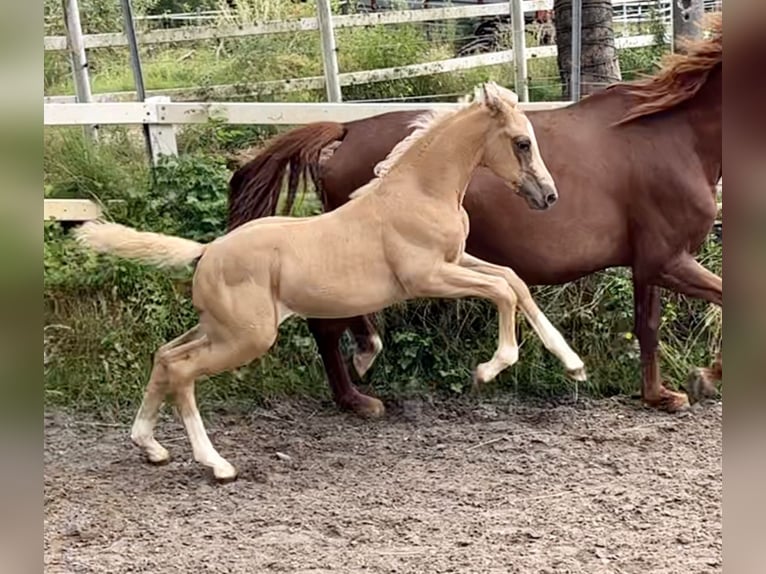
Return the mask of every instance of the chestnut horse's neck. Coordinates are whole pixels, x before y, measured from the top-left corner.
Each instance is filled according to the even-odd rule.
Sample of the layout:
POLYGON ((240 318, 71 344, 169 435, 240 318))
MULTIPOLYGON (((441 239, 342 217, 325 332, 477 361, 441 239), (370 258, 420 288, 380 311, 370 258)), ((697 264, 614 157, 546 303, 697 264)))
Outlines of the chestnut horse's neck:
POLYGON ((696 136, 696 150, 704 167, 707 177, 711 184, 715 184, 722 174, 722 64, 717 64, 709 73, 705 84, 694 97, 690 99, 684 111, 688 117, 689 124, 696 136))
POLYGON ((475 105, 458 112, 452 117, 432 127, 403 154, 397 165, 392 168, 392 172, 398 171, 402 173, 406 170, 416 178, 418 192, 434 197, 438 197, 450 202, 457 200, 458 205, 462 204, 464 194, 473 172, 479 165, 483 157, 488 133, 495 121, 485 106, 475 105))
MULTIPOLYGON (((722 149, 722 62, 720 38, 698 44, 687 54, 673 55, 668 66, 658 74, 645 80, 613 85, 601 92, 600 98, 594 97, 592 105, 597 106, 599 102, 622 102, 619 112, 621 116, 616 125, 628 125, 634 123, 649 125, 658 137, 671 138, 677 151, 684 153, 694 153, 700 161, 707 181, 714 184, 721 175, 722 149), (679 130, 693 136, 685 145, 681 143, 679 130)), ((582 104, 589 106, 586 98, 582 104)))

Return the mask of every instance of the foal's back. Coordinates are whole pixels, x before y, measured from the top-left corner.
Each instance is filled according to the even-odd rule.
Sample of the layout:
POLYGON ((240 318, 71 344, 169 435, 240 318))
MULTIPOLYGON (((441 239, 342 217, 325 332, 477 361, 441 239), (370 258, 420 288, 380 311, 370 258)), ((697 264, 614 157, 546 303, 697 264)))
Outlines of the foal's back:
POLYGON ((371 311, 388 305, 401 296, 383 241, 382 223, 386 218, 378 198, 371 194, 347 203, 339 209, 311 217, 272 217, 251 221, 209 244, 197 265, 194 281, 194 302, 198 309, 228 313, 228 307, 221 307, 221 301, 234 297, 249 298, 266 291, 293 313, 305 316, 336 317, 371 311))

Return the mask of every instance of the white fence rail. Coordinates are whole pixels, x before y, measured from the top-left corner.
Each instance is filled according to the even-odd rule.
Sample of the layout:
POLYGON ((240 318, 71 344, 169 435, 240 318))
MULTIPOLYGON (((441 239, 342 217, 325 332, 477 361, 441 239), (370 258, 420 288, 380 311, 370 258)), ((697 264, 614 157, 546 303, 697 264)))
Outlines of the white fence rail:
MULTIPOLYGON (((356 72, 346 72, 338 75, 340 85, 345 86, 416 77, 464 70, 513 62, 513 49, 488 53, 396 67, 356 72)), ((312 76, 312 77, 241 84, 218 85, 205 87, 205 92, 222 99, 248 93, 265 94, 281 93, 324 88, 325 82, 324 76, 312 76)), ((652 46, 656 44, 656 38, 652 35, 640 35, 615 38, 616 48, 621 49, 652 46)), ((116 102, 136 99, 135 91, 116 92, 93 94, 92 99, 97 102, 116 102)), ((200 88, 175 88, 147 91, 148 95, 159 96, 182 97, 199 93, 200 88)), ((557 57, 557 46, 538 46, 526 48, 525 53, 526 58, 536 58, 557 57)), ((76 96, 67 96, 45 96, 44 103, 76 103, 76 96)))
MULTIPOLYGON (((186 26, 178 28, 154 30, 138 34, 139 44, 158 44, 253 36, 277 33, 319 30, 318 18, 313 17, 292 20, 259 22, 250 24, 230 24, 215 26, 186 26)), ((465 6, 374 12, 346 15, 333 15, 334 28, 362 27, 383 24, 393 24, 480 17, 505 16, 509 14, 508 2, 465 6)), ((653 0, 613 0, 614 22, 623 24, 646 22, 654 12, 665 24, 670 22, 671 0, 664 0, 659 3, 653 0)), ((87 34, 83 37, 85 49, 127 46, 127 39, 124 33, 87 34)), ((45 51, 66 51, 66 36, 45 36, 43 41, 45 51)), ((522 3, 524 12, 553 9, 553 0, 526 0, 522 3)), ((705 10, 720 9, 721 0, 705 0, 705 10)), ((222 11, 205 13, 210 17, 215 14, 223 15, 222 11)), ((170 17, 175 15, 157 16, 157 18, 170 17)), ((189 14, 189 18, 197 18, 194 14, 189 14)))
MULTIPOLYGON (((347 122, 391 111, 453 108, 459 104, 422 102, 416 103, 301 104, 297 103, 226 103, 172 102, 169 97, 194 93, 197 89, 152 90, 146 102, 114 102, 123 98, 135 98, 134 91, 93 95, 97 102, 75 103, 75 96, 57 96, 44 98, 44 126, 84 125, 148 125, 152 159, 156 162, 161 155, 176 155, 175 125, 204 123, 215 120, 231 124, 299 125, 323 120, 347 122)), ((443 73, 513 62, 514 49, 392 68, 337 74, 340 86, 443 73)), ((492 4, 333 16, 333 27, 338 28, 487 16, 508 16, 510 3, 504 1, 492 4)), ((198 27, 153 31, 138 35, 140 43, 147 44, 224 38, 319 29, 318 18, 304 18, 292 21, 255 23, 247 26, 198 27)), ((236 95, 248 90, 259 93, 278 92, 323 88, 326 80, 324 76, 239 85, 228 85, 206 88, 207 92, 236 95)), ((50 200, 45 200, 45 218, 81 221, 101 216, 101 209, 96 203, 85 200, 50 200)), ((83 36, 84 48, 93 48, 128 45, 126 35, 120 33, 83 36)), ((652 46, 655 42, 654 35, 616 37, 617 48, 652 46)), ((558 54, 555 46, 526 47, 513 45, 522 51, 524 58, 554 57, 558 54)), ((524 12, 552 9, 553 0, 527 0, 522 3, 524 12)), ((50 36, 44 39, 45 50, 62 50, 67 48, 67 37, 50 36)), ((566 106, 569 102, 521 103, 525 110, 551 109, 566 106)), ((624 0, 615 4, 647 3, 624 0)))
MULTIPOLYGON (((134 125, 138 124, 167 125, 199 124, 214 120, 230 124, 297 125, 323 121, 347 122, 377 115, 385 112, 436 109, 454 109, 461 104, 428 102, 416 103, 313 103, 188 102, 146 102, 44 104, 44 126, 86 125, 134 125)), ((554 109, 567 105, 571 102, 531 102, 519 104, 526 111, 554 109)))
MULTIPOLYGON (((625 23, 636 23, 645 22, 649 14, 654 10, 660 13, 663 19, 669 21, 670 15, 670 0, 628 0, 613 0, 614 10, 614 22, 625 23)), ((230 12, 222 10, 199 10, 195 12, 168 13, 136 16, 135 21, 140 22, 173 22, 188 26, 193 22, 195 23, 219 21, 230 16, 230 12)), ((705 10, 721 10, 722 0, 704 0, 705 10)), ((458 5, 462 2, 454 2, 458 5)))
MULTIPOLYGON (((426 76, 461 71, 488 66, 508 64, 514 61, 514 50, 520 51, 525 62, 530 59, 557 56, 557 46, 527 46, 513 44, 513 49, 401 66, 361 71, 337 73, 336 54, 325 55, 324 75, 257 82, 150 90, 147 95, 172 97, 178 99, 236 99, 245 96, 273 94, 309 90, 320 90, 329 85, 339 87, 426 76)), ((332 16, 332 29, 322 32, 324 38, 338 28, 414 22, 435 21, 468 17, 509 16, 509 2, 504 0, 490 4, 376 12, 370 13, 332 16)), ((137 35, 138 44, 150 44, 226 38, 310 30, 319 30, 319 18, 302 18, 293 20, 261 22, 248 25, 225 25, 217 27, 189 27, 165 30, 156 30, 137 35)), ((70 103, 80 101, 113 102, 141 99, 134 90, 83 95, 81 90, 76 94, 45 96, 44 103, 70 103)), ((127 45, 128 41, 124 33, 83 35, 77 38, 85 48, 94 48, 127 45)), ((616 39, 617 49, 653 46, 657 41, 653 35, 620 36, 616 39)), ((522 6, 524 12, 553 8, 553 0, 523 0, 522 6)), ((45 50, 65 50, 68 41, 66 36, 49 36, 44 39, 45 50)), ((619 5, 645 4, 648 0, 622 0, 619 5)))
MULTIPOLYGON (((232 124, 295 125, 324 121, 347 122, 388 112, 433 109, 453 109, 460 105, 456 103, 395 103, 377 104, 319 103, 315 104, 295 103, 190 103, 172 102, 159 98, 144 102, 48 104, 44 104, 44 126, 106 125, 149 125, 153 160, 157 161, 161 155, 176 155, 175 125, 206 123, 211 120, 232 124)), ((99 218, 102 214, 102 207, 94 201, 81 199, 44 199, 44 220, 82 221, 99 218)), ((569 105, 569 102, 520 103, 521 109, 530 110, 553 109, 569 105)))
MULTIPOLYGON (((348 122, 388 112, 433 109, 453 109, 460 105, 456 103, 352 103, 226 103, 172 102, 158 98, 148 102, 53 104, 44 104, 44 126, 105 125, 133 125, 148 124, 152 135, 152 156, 155 161, 162 155, 176 155, 175 125, 199 124, 214 120, 230 124, 294 125, 325 121, 348 122)), ((44 220, 82 221, 99 218, 102 214, 102 207, 94 201, 81 199, 44 199, 44 220)), ((568 106, 570 101, 520 103, 520 107, 526 111, 555 109, 568 106)), ((719 194, 722 190, 722 181, 718 184, 719 194)), ((723 208, 719 202, 719 211, 723 208)))
MULTIPOLYGON (((240 37, 279 33, 320 30, 317 17, 310 17, 283 21, 271 21, 246 25, 227 25, 211 27, 191 27, 157 30, 136 34, 139 44, 171 43, 240 37)), ((502 15, 507 15, 509 11, 508 2, 496 4, 415 10, 406 10, 347 15, 333 15, 333 25, 335 29, 354 27, 363 27, 384 24, 394 24, 502 15)), ((83 36, 85 48, 97 48, 127 46, 127 39, 124 33, 103 33, 83 36)), ((66 36, 45 36, 44 41, 44 50, 66 50, 66 36)), ((545 10, 552 8, 553 0, 524 0, 524 11, 545 10)))

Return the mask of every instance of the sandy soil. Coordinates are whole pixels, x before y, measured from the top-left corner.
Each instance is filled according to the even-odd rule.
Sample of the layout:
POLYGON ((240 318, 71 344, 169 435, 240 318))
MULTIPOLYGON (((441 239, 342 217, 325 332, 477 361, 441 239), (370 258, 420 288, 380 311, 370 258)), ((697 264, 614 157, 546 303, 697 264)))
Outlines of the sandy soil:
POLYGON ((246 416, 214 415, 206 419, 213 443, 240 471, 240 480, 220 487, 192 458, 182 428, 169 415, 156 435, 171 451, 173 460, 164 467, 150 467, 127 439, 128 427, 78 420, 62 412, 45 414, 45 572, 144 572, 447 573, 697 573, 722 571, 722 476, 721 403, 708 404, 674 417, 656 413, 627 400, 580 401, 574 405, 529 406, 512 401, 431 403, 414 401, 390 408, 387 419, 369 423, 311 402, 281 404, 246 416))

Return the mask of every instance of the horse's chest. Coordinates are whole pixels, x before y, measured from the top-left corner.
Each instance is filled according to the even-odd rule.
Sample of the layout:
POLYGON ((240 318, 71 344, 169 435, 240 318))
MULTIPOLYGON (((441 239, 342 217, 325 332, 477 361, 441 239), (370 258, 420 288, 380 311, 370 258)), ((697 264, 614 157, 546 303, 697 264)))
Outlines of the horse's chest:
POLYGON ((445 253, 445 260, 452 262, 457 262, 465 252, 466 242, 469 232, 469 220, 467 212, 463 209, 461 209, 459 225, 455 225, 449 242, 449 246, 445 253))
POLYGON ((406 217, 397 218, 390 227, 391 247, 397 251, 403 249, 412 253, 421 252, 428 252, 430 257, 435 257, 441 260, 452 261, 459 259, 465 248, 468 229, 466 224, 467 218, 458 213, 444 209, 426 209, 422 208, 409 211, 406 217))

